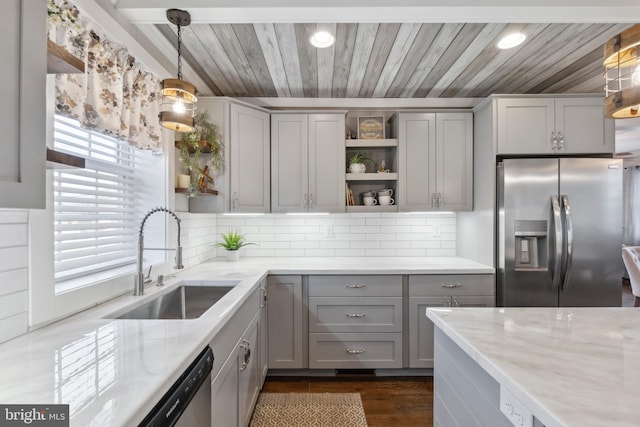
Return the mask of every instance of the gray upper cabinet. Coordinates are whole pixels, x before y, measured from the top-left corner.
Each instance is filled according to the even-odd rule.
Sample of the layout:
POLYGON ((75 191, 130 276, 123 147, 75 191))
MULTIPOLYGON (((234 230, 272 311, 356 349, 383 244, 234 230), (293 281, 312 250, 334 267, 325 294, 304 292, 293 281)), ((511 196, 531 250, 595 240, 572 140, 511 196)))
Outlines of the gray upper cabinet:
POLYGON ((345 189, 344 184, 344 159, 345 155, 344 138, 345 123, 343 114, 273 114, 272 119, 271 139, 272 147, 271 157, 272 161, 272 212, 300 212, 304 211, 329 212, 344 212, 345 189))
POLYGON ((401 113, 398 118, 399 164, 398 202, 401 210, 406 211, 438 210, 457 211, 473 210, 473 118, 471 113, 401 113))
POLYGON ((0 125, 3 130, 2 155, 0 159, 0 208, 45 208, 45 202, 46 77, 47 70, 46 59, 46 5, 44 0, 5 0, 3 4, 3 35, 0 39, 0 55, 3 59, 0 63, 0 77, 3 82, 3 101, 0 107, 0 125))
POLYGON ((530 98, 497 98, 497 127, 498 131, 497 154, 505 155, 538 154, 577 154, 610 153, 614 151, 614 121, 604 118, 603 99, 598 97, 569 97, 547 98, 534 97, 530 98))
POLYGON ((270 143, 269 134, 270 118, 268 113, 241 105, 231 103, 230 109, 230 208, 231 212, 266 213, 270 212, 270 143))

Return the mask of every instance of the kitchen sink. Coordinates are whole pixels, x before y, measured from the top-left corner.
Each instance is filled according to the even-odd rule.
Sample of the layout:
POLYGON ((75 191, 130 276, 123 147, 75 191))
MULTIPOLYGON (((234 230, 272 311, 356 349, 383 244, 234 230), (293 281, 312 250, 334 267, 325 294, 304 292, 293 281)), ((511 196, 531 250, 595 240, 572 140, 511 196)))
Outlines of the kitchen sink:
POLYGON ((180 286, 149 301, 125 312, 109 316, 110 318, 125 319, 194 319, 199 317, 232 289, 240 280, 184 280, 180 286))

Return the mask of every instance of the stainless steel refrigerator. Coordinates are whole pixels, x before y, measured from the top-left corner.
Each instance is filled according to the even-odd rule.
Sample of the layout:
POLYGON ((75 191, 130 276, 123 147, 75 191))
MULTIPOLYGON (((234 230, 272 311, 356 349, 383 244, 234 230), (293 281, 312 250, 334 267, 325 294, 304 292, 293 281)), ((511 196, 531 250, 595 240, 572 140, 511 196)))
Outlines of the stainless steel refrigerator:
POLYGON ((596 158, 528 158, 524 159, 504 159, 497 167, 498 204, 497 263, 497 305, 510 307, 527 306, 547 307, 560 306, 620 306, 622 266, 621 255, 622 229, 622 179, 623 169, 621 160, 596 158))

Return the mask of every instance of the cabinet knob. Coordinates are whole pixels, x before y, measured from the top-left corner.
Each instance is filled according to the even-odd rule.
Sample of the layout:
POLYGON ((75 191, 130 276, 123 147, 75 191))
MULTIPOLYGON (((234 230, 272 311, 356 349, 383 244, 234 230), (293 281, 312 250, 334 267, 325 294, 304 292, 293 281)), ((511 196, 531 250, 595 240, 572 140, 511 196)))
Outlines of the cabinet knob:
POLYGON ((364 313, 346 313, 346 316, 352 318, 361 318, 366 316, 366 314, 364 313))
POLYGON ((345 285, 347 288, 356 289, 364 288, 367 286, 364 284, 347 284, 345 285))
POLYGON ((349 354, 360 354, 365 353, 366 350, 364 349, 346 349, 346 352, 349 354))

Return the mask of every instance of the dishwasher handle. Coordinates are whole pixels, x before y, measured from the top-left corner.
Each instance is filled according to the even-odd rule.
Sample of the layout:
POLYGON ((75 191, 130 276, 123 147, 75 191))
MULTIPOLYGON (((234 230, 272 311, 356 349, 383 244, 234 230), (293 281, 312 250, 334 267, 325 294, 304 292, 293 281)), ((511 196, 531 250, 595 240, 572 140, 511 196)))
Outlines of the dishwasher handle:
POLYGON ((206 381, 210 381, 210 374, 212 370, 214 357, 211 349, 208 345, 197 357, 148 414, 139 425, 144 427, 157 426, 174 426, 180 417, 201 387, 206 381))

